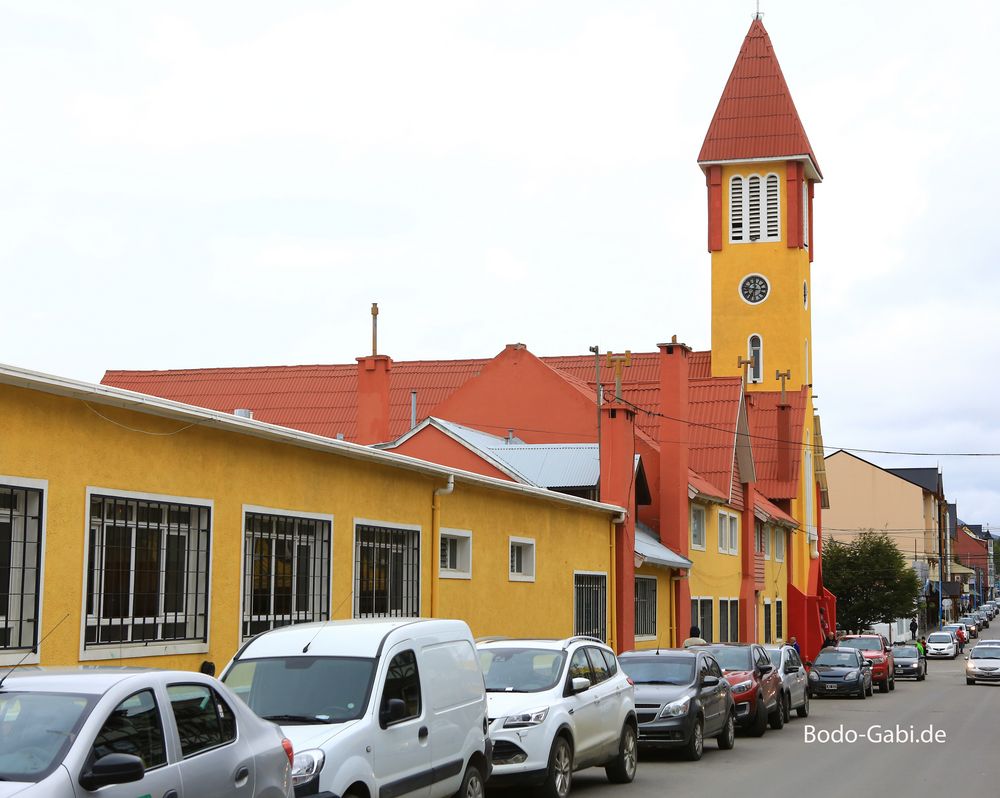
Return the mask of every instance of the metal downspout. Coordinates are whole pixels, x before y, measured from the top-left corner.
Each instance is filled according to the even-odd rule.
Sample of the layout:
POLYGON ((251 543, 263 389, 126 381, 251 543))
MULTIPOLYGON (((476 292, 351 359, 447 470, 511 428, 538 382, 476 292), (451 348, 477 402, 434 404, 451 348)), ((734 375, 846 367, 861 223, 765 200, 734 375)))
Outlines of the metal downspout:
POLYGON ((454 475, 449 475, 445 487, 434 489, 432 499, 431 536, 432 566, 431 583, 431 617, 438 617, 438 585, 439 577, 434 568, 433 563, 440 562, 440 497, 453 493, 455 485, 454 480, 454 475))

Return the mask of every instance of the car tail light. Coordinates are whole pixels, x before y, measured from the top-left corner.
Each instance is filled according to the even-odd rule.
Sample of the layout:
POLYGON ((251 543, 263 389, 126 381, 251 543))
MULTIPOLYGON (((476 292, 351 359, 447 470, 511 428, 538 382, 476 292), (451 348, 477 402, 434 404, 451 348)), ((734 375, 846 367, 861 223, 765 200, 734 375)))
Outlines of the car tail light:
POLYGON ((290 740, 286 738, 282 738, 282 746, 288 758, 289 766, 293 765, 294 759, 294 753, 293 746, 290 740))

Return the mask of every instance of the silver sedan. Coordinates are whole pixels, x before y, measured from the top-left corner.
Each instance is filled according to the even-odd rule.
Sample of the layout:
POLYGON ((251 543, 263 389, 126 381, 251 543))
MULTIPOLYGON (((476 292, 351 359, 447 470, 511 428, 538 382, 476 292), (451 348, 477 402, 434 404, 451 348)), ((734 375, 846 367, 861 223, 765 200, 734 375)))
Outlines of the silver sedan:
POLYGON ((789 645, 773 646, 765 644, 765 648, 771 661, 782 680, 782 711, 785 721, 788 721, 792 709, 796 710, 798 717, 807 717, 809 713, 809 695, 807 675, 804 665, 796 649, 789 645))
POLYGON ((138 794, 163 798, 190 798, 194 796, 239 796, 243 798, 293 798, 290 774, 292 748, 276 725, 257 717, 220 682, 198 673, 132 668, 27 669, 17 669, 0 679, 0 798, 17 794, 26 798, 84 798, 98 790, 102 798, 135 798, 138 794))

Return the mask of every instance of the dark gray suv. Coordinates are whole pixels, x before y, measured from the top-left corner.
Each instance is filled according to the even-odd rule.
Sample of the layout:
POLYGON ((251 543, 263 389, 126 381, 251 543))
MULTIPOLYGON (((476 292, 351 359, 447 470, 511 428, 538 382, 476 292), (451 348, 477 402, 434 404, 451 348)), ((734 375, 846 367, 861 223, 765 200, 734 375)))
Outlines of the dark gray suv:
POLYGON ((719 665, 709 652, 697 650, 661 649, 656 651, 630 651, 619 655, 620 667, 635 683, 635 702, 638 724, 638 740, 640 748, 680 748, 689 760, 701 759, 705 737, 715 737, 720 749, 732 749, 735 739, 735 706, 730 686, 719 665))

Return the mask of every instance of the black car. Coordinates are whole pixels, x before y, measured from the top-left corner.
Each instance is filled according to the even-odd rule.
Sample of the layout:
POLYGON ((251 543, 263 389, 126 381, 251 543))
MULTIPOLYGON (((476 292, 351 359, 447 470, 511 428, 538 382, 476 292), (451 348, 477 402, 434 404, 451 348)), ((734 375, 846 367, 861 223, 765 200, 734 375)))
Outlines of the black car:
POLYGON ((926 659, 915 645, 898 645, 893 647, 895 667, 894 674, 896 678, 913 678, 918 681, 924 680, 926 676, 926 659))
POLYGON ((720 749, 733 749, 735 738, 735 707, 729 684, 716 660, 706 651, 665 649, 656 651, 630 651, 619 655, 620 666, 635 684, 635 705, 638 724, 638 741, 640 748, 680 748, 689 760, 701 759, 705 737, 715 737, 720 749))
POLYGON ((829 647, 821 650, 814 661, 809 676, 809 691, 814 698, 823 695, 853 695, 858 698, 862 699, 873 694, 872 681, 872 665, 858 649, 845 647, 829 647))

